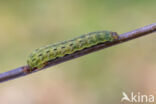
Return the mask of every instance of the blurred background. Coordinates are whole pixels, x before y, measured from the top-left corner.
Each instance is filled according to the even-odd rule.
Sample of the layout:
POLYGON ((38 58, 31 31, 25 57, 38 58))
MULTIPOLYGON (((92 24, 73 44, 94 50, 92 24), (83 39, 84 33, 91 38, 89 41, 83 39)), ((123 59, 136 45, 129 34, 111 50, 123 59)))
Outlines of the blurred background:
MULTIPOLYGON (((120 104, 123 91, 129 94, 133 91, 134 93, 140 92, 141 94, 154 95, 156 94, 156 48, 155 46, 156 42, 156 33, 143 37, 112 47, 72 60, 47 69, 27 76, 0 84, 0 104, 74 104, 120 104)), ((119 34, 156 22, 156 16, 155 9, 156 11, 156 0, 91 0, 18 0, 0 0, 0 72, 4 72, 26 64, 27 56, 35 49, 44 46, 48 44, 64 40, 66 40, 85 33, 101 30, 109 30, 118 32, 119 34)))

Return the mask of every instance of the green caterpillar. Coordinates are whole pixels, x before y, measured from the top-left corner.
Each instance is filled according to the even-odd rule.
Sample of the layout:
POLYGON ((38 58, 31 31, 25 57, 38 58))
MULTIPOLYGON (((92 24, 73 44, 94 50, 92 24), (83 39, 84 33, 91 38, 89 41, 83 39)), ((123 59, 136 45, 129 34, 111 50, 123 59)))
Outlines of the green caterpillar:
POLYGON ((56 43, 55 44, 51 44, 47 46, 40 48, 37 49, 33 52, 32 52, 27 61, 28 66, 29 66, 31 70, 40 69, 46 66, 47 62, 52 61, 50 60, 55 60, 56 58, 63 57, 66 55, 71 54, 78 51, 83 50, 83 49, 91 47, 101 43, 111 42, 119 38, 117 34, 118 33, 107 31, 99 31, 97 32, 93 32, 77 37, 70 40, 65 41, 56 43))

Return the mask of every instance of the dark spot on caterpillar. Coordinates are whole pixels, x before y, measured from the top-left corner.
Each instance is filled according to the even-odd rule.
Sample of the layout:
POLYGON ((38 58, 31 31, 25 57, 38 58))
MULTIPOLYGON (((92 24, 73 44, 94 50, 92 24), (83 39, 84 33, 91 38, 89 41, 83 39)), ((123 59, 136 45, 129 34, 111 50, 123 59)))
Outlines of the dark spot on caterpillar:
POLYGON ((39 54, 39 56, 42 56, 44 54, 39 54))
POLYGON ((60 58, 61 57, 57 57, 54 59, 53 59, 49 61, 55 60, 60 58))
POLYGON ((71 54, 65 54, 64 57, 68 56, 69 55, 71 54))
POLYGON ((65 46, 61 47, 63 49, 66 47, 63 47, 65 46))
POLYGON ((73 43, 72 43, 68 46, 73 46, 73 43))
POLYGON ((80 44, 82 41, 83 40, 79 40, 80 44))
POLYGON ((47 53, 51 52, 49 51, 49 50, 45 52, 47 53))
POLYGON ((56 48, 52 50, 56 51, 58 49, 56 48))

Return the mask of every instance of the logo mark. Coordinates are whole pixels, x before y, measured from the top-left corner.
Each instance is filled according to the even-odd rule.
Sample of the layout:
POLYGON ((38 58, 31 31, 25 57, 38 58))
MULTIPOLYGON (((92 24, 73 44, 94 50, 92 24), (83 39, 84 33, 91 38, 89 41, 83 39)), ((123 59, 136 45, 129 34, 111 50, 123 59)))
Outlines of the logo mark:
POLYGON ((127 101, 131 102, 129 98, 125 92, 122 92, 123 98, 122 97, 121 102, 125 100, 126 101, 127 101))
POLYGON ((146 103, 150 103, 154 102, 154 95, 145 95, 144 93, 144 95, 139 92, 135 94, 136 93, 132 92, 131 93, 129 97, 125 92, 122 92, 122 96, 123 96, 121 100, 121 102, 125 101, 133 103, 139 103, 137 102, 141 103, 146 102, 146 103))

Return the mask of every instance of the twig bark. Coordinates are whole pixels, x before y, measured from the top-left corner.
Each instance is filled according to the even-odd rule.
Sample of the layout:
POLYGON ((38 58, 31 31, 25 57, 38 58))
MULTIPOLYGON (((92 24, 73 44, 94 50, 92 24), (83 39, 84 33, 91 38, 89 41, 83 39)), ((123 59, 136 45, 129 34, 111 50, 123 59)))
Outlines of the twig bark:
MULTIPOLYGON (((141 28, 128 32, 120 35, 118 40, 112 42, 107 44, 101 44, 85 49, 81 51, 76 52, 72 54, 64 56, 65 57, 55 59, 55 60, 48 62, 48 64, 43 69, 39 69, 42 70, 48 68, 48 67, 56 65, 72 59, 77 58, 84 55, 100 50, 108 47, 116 45, 120 43, 128 41, 142 36, 149 34, 153 32, 156 32, 156 23, 152 24, 151 24, 141 28)), ((30 68, 27 66, 24 66, 17 68, 10 71, 6 72, 0 74, 0 82, 3 82, 14 79, 19 77, 28 75, 35 72, 40 71, 38 70, 30 71, 30 68)))

